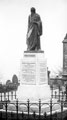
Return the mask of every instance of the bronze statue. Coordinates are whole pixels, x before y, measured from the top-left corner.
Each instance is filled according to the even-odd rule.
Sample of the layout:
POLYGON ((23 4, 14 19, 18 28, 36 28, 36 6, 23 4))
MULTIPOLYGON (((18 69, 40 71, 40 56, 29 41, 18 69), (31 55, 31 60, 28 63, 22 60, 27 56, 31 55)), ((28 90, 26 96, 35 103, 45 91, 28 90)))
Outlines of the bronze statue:
POLYGON ((32 50, 41 50, 40 41, 40 37, 42 34, 42 24, 40 16, 36 13, 36 11, 34 7, 32 7, 31 10, 31 15, 29 15, 28 21, 28 25, 27 38, 26 42, 27 44, 27 50, 31 51, 32 50))

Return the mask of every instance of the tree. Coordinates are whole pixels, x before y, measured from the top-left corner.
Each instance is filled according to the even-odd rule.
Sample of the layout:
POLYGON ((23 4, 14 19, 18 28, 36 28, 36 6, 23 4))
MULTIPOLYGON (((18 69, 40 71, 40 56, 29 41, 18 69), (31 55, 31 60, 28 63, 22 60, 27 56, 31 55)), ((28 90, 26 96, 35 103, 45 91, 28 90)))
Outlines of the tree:
POLYGON ((2 85, 0 82, 0 87, 1 89, 2 85))
POLYGON ((9 81, 8 79, 6 82, 6 85, 10 85, 11 83, 10 79, 9 81))

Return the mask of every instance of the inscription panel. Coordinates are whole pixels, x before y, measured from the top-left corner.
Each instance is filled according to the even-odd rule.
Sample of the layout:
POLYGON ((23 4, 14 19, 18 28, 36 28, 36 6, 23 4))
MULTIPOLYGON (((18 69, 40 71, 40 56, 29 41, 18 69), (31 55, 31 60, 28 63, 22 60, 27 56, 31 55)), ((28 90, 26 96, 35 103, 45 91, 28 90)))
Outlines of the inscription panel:
POLYGON ((40 84, 47 83, 47 68, 46 61, 42 61, 44 62, 40 62, 40 84))
POLYGON ((29 62, 22 62, 22 70, 21 71, 22 75, 21 73, 22 79, 22 83, 29 84, 35 84, 36 76, 36 64, 32 62, 33 63, 29 62))

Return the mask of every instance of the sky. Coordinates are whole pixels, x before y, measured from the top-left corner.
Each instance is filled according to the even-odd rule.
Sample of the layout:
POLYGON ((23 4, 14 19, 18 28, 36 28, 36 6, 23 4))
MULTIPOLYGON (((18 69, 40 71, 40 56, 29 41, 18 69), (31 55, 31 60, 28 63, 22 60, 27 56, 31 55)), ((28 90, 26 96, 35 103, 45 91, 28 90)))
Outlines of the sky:
POLYGON ((31 7, 35 7, 36 9, 36 11, 41 17, 42 22, 43 26, 43 34, 40 39, 41 43, 41 49, 44 50, 46 58, 47 58, 47 66, 50 71, 51 71, 51 75, 57 74, 58 70, 63 67, 63 45, 62 41, 63 41, 65 36, 67 32, 67 0, 0 0, 0 82, 4 82, 9 79, 11 80, 13 75, 16 74, 17 76, 19 75, 21 59, 23 58, 23 53, 27 48, 26 41, 26 37, 28 21, 28 17, 30 13, 30 9, 31 7))

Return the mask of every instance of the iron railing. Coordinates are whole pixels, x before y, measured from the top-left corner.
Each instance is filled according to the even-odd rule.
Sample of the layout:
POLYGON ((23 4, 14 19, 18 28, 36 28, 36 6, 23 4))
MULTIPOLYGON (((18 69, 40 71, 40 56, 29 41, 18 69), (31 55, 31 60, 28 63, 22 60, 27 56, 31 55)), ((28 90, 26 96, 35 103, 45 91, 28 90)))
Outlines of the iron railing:
POLYGON ((39 98, 39 101, 37 102, 30 102, 29 98, 27 101, 28 102, 19 101, 17 100, 12 102, 6 101, 0 103, 0 105, 1 103, 3 107, 0 111, 0 119, 12 120, 16 119, 17 120, 65 120, 65 119, 67 116, 67 110, 63 109, 65 108, 65 105, 67 105, 67 102, 62 101, 62 100, 59 102, 54 102, 52 99, 48 102, 42 102, 39 98), (59 106, 59 108, 56 107, 59 106), (46 107, 47 106, 49 107, 46 107))

